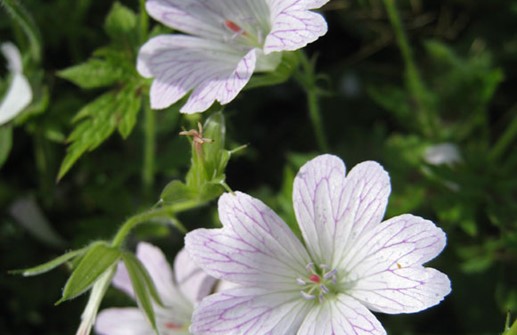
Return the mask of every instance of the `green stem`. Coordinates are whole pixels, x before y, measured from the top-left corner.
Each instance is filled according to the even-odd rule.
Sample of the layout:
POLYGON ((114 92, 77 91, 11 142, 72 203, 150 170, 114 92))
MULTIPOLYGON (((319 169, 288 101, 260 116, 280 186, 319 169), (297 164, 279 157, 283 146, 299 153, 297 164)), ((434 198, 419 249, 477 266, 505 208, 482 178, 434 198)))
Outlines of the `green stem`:
POLYGON ((154 183, 155 167, 155 146, 156 142, 155 123, 156 123, 155 116, 155 111, 152 110, 149 105, 148 102, 144 102, 144 157, 142 171, 142 178, 144 193, 146 197, 150 195, 154 183))
POLYGON ((492 160, 498 160, 508 147, 513 141, 517 135, 517 116, 508 127, 493 147, 490 153, 489 158, 492 160))
POLYGON ((8 14, 12 17, 14 21, 20 25, 27 36, 32 57, 35 63, 40 63, 42 54, 41 39, 39 31, 32 18, 28 11, 23 7, 19 1, 11 0, 0 0, 0 5, 5 8, 8 14))
POLYGON ((149 16, 147 15, 146 6, 146 0, 140 0, 139 3, 140 9, 139 7, 139 11, 140 17, 139 15, 140 33, 140 42, 143 43, 147 38, 149 22, 149 16))
POLYGON ((306 92, 309 114, 315 134, 316 140, 321 151, 328 152, 329 148, 326 138, 319 105, 319 97, 320 93, 316 83, 316 75, 314 69, 314 62, 308 59, 306 55, 302 52, 300 52, 300 59, 302 70, 304 72, 298 74, 296 77, 306 92))
POLYGON ((423 134, 429 137, 433 135, 435 127, 434 119, 432 115, 432 111, 428 105, 428 97, 429 95, 416 65, 408 39, 402 25, 399 13, 395 4, 395 0, 383 0, 390 22, 394 30, 395 36, 403 59, 405 64, 405 77, 407 86, 413 98, 417 108, 418 116, 418 120, 423 134))
POLYGON ((150 210, 136 215, 126 220, 116 234, 111 243, 113 247, 117 248, 121 247, 129 233, 137 226, 155 219, 168 217, 177 229, 186 235, 187 231, 173 216, 178 213, 203 205, 203 202, 192 200, 178 203, 168 206, 150 210))

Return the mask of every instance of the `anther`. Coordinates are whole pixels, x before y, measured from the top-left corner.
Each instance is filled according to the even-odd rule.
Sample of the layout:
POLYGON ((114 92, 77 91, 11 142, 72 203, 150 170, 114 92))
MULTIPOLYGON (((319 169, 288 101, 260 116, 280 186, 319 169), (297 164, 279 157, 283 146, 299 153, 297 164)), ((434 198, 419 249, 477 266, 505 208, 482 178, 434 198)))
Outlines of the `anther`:
POLYGON ((315 299, 315 296, 307 293, 308 292, 302 291, 300 291, 300 292, 302 296, 305 300, 311 300, 315 299))

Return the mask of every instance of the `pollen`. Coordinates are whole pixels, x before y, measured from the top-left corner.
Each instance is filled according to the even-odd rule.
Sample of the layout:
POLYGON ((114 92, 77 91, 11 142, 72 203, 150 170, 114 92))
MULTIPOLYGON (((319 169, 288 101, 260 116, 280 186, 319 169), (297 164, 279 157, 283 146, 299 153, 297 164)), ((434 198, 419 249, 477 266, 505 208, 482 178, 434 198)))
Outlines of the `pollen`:
POLYGON ((230 20, 225 20, 224 23, 225 27, 229 29, 231 31, 235 33, 242 33, 242 29, 239 25, 234 22, 230 20))

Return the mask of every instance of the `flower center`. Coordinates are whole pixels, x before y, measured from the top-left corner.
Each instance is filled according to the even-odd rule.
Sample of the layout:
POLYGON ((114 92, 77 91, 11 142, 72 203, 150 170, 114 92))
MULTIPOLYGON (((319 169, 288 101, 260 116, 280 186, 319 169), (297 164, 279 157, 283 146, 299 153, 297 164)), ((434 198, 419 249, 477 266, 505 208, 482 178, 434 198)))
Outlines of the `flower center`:
POLYGON ((259 26, 256 24, 254 19, 250 18, 237 21, 228 19, 224 20, 223 24, 230 34, 230 36, 226 36, 227 42, 234 42, 237 44, 249 46, 254 47, 261 47, 263 37, 263 33, 259 26))
POLYGON ((335 292, 335 287, 337 280, 337 269, 330 269, 327 265, 323 264, 316 266, 312 263, 309 263, 306 267, 307 273, 306 277, 301 278, 297 278, 297 284, 302 287, 301 294, 304 299, 309 300, 313 300, 317 297, 319 302, 322 302, 323 298, 330 293, 335 292))

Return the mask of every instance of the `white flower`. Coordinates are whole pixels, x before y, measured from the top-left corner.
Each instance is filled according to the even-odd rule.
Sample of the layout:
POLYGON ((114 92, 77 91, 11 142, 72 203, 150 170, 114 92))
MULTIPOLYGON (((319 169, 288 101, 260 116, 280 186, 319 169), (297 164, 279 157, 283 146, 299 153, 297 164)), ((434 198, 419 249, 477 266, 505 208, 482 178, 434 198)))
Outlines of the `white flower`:
POLYGON ((292 51, 303 47, 326 33, 327 25, 322 16, 311 11, 324 5, 329 0, 147 0, 147 10, 152 17, 170 27, 188 34, 161 35, 151 39, 141 47, 138 57, 137 68, 142 77, 153 78, 150 95, 152 108, 157 109, 165 108, 176 102, 192 90, 187 103, 179 110, 184 113, 192 113, 206 111, 217 99, 222 105, 232 101, 249 80, 254 71, 273 71, 280 61, 281 51, 292 51))
POLYGON ((14 44, 8 42, 0 45, 0 49, 7 60, 7 66, 12 76, 12 79, 9 87, 3 99, 0 103, 0 126, 8 122, 14 118, 29 105, 32 99, 32 91, 27 79, 23 74, 22 61, 20 53, 18 49, 14 44))
MULTIPOLYGON (((178 335, 189 334, 188 329, 191 320, 194 304, 210 293, 215 283, 215 279, 206 274, 192 262, 184 250, 180 251, 176 257, 174 265, 175 272, 173 273, 164 255, 158 248, 146 243, 139 243, 137 250, 137 256, 144 265, 149 273, 166 308, 160 307, 156 305, 154 310, 158 329, 161 335, 178 335)), ((100 312, 95 325, 96 332, 101 335, 155 335, 142 310, 136 308, 110 308, 100 312)), ((134 294, 127 270, 121 262, 113 280, 113 285, 125 292, 134 299, 134 294)))
POLYGON ((427 147, 424 153, 424 159, 428 164, 435 165, 453 165, 462 161, 458 146, 452 143, 442 143, 427 147))
POLYGON ((193 315, 191 330, 192 334, 231 335, 265 335, 387 334, 371 311, 393 314, 418 312, 437 304, 450 292, 450 282, 446 275, 422 264, 432 259, 443 250, 446 240, 445 234, 431 222, 422 218, 406 214, 382 222, 390 191, 389 177, 380 165, 374 162, 364 162, 353 168, 345 178, 345 164, 336 156, 322 155, 304 165, 296 176, 293 192, 294 209, 303 237, 303 244, 279 217, 263 203, 243 193, 225 194, 219 199, 219 214, 223 229, 198 229, 186 235, 186 249, 195 261, 208 273, 215 277, 236 283, 241 287, 216 293, 202 300, 193 315))

